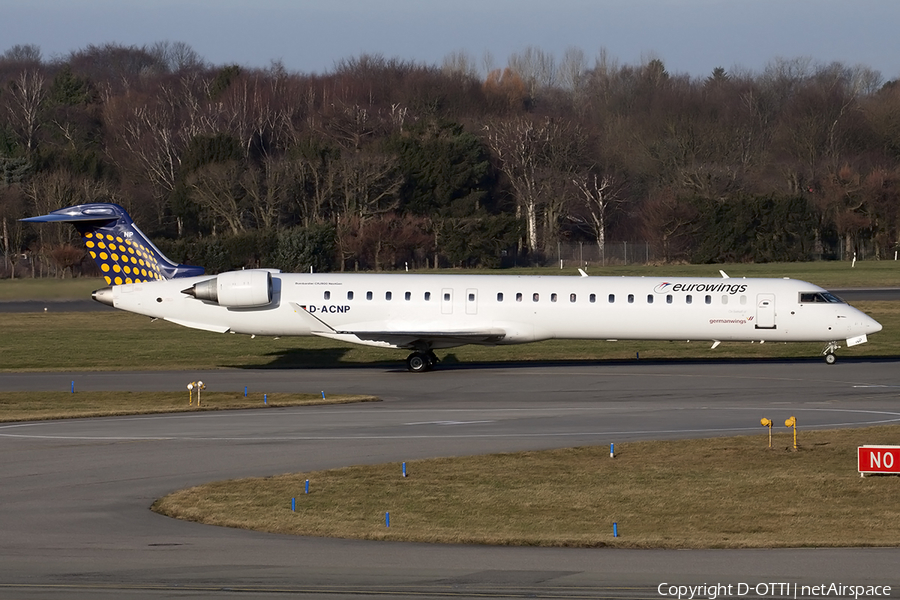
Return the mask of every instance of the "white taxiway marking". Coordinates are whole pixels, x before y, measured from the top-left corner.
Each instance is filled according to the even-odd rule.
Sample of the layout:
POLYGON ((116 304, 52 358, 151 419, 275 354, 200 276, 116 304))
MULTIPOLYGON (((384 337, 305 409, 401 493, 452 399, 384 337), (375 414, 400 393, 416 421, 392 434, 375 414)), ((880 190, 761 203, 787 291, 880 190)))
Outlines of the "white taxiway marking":
POLYGON ((900 386, 890 385, 878 385, 872 384, 874 385, 854 385, 853 388, 900 388, 900 386))
MULTIPOLYGON (((629 435, 634 436, 679 434, 684 435, 757 432, 760 426, 716 427, 684 429, 634 430, 587 430, 556 432, 482 433, 412 433, 404 435, 353 435, 282 435, 212 436, 169 434, 138 436, 42 434, 26 432, 38 428, 58 429, 67 427, 66 420, 24 423, 0 424, 0 439, 20 439, 102 441, 226 441, 247 442, 270 441, 297 441, 392 440, 406 439, 553 438, 584 437, 607 438, 611 436, 629 435), (11 433, 17 430, 21 433, 11 433)), ((844 418, 805 426, 806 430, 849 426, 858 427, 877 424, 896 423, 900 420, 900 412, 875 410, 795 407, 791 411, 799 414, 815 414, 832 413, 843 416, 862 415, 861 419, 844 418)), ((404 425, 454 425, 496 422, 491 420, 478 421, 434 421, 410 423, 404 425)), ((220 418, 222 414, 202 413, 193 415, 171 415, 148 418, 152 420, 194 418, 220 418)), ((732 412, 765 410, 758 407, 724 407, 718 410, 732 412)), ((104 423, 136 420, 130 417, 105 419, 104 423)))
POLYGON ((419 422, 405 423, 404 425, 408 426, 421 425, 440 425, 444 426, 451 425, 479 424, 487 423, 491 423, 495 421, 489 420, 481 420, 479 421, 439 421, 419 422))

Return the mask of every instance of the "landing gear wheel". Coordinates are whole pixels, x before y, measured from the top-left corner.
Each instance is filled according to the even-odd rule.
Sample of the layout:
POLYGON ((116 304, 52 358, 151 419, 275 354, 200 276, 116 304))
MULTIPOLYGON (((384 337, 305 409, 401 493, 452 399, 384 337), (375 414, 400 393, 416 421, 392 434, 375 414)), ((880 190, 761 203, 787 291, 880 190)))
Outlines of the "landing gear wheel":
POLYGON ((826 353, 824 359, 825 357, 825 362, 830 365, 834 364, 836 361, 836 356, 832 353, 826 353))
POLYGON ((414 352, 408 356, 406 363, 409 371, 418 373, 427 371, 431 369, 432 365, 428 355, 426 353, 418 352, 414 352))

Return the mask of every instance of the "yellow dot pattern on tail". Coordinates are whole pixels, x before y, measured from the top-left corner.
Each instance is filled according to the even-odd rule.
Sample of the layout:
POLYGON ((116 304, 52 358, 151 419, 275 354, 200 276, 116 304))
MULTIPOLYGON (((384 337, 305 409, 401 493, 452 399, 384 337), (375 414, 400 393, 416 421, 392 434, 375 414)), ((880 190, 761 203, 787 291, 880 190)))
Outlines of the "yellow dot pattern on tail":
POLYGON ((108 233, 96 232, 85 232, 84 237, 85 245, 90 255, 98 264, 107 283, 118 285, 144 282, 165 279, 159 268, 158 261, 153 251, 139 242, 108 233))

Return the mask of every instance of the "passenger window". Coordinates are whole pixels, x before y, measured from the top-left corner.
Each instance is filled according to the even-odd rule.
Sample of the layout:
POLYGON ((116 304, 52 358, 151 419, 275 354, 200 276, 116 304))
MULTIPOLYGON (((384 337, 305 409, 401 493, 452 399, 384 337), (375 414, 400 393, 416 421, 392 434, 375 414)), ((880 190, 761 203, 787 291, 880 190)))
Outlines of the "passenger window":
POLYGON ((711 304, 712 300, 710 295, 706 295, 705 298, 705 303, 707 304, 711 304))
POLYGON ((516 296, 516 301, 518 302, 522 302, 523 298, 523 294, 521 293, 517 293, 516 296))
POLYGON ((647 298, 647 302, 648 304, 652 304, 654 301, 654 299, 653 295, 648 295, 647 298))
POLYGON ((409 301, 410 299, 411 301, 411 292, 407 291, 406 293, 405 291, 405 300, 409 301))
POLYGON ((429 292, 425 292, 424 295, 424 300, 426 301, 430 301, 431 293, 429 292))
POLYGON ((366 299, 368 300, 372 300, 373 296, 373 292, 372 291, 368 291, 366 294, 366 299))
POLYGON ((572 293, 571 295, 570 293, 570 302, 576 302, 576 294, 572 293))
POLYGON ((743 295, 741 295, 740 298, 740 304, 742 305, 746 305, 747 303, 747 296, 743 295))
POLYGON ((671 295, 667 295, 666 297, 666 301, 668 304, 672 304, 673 302, 673 296, 671 295))
POLYGON ((324 294, 324 298, 325 300, 329 300, 331 295, 330 292, 331 291, 325 291, 324 294))
POLYGON ((589 301, 592 303, 595 303, 596 301, 596 294, 591 293, 589 297, 589 301))
POLYGON ((608 302, 610 303, 614 303, 615 301, 615 294, 609 294, 608 298, 608 302))
POLYGON ((628 303, 633 303, 634 301, 634 296, 633 294, 629 294, 628 297, 628 303))
POLYGON ((722 304, 724 305, 728 304, 728 297, 727 295, 723 295, 721 301, 722 299, 722 304))
POLYGON ((557 302, 557 295, 556 293, 552 293, 551 296, 551 302, 557 302))
POLYGON ((388 291, 385 294, 385 298, 388 302, 389 301, 392 299, 392 292, 388 291))
POLYGON ((538 302, 539 300, 539 293, 534 293, 533 296, 533 300, 534 302, 538 302))
POLYGON ((503 300, 503 294, 502 292, 498 292, 497 295, 497 300, 498 302, 502 302, 503 300))
POLYGON ((692 304, 692 295, 687 295, 685 299, 687 305, 688 304, 692 304))
POLYGON ((347 299, 349 300, 353 300, 354 296, 354 292, 352 291, 348 291, 347 294, 347 299))

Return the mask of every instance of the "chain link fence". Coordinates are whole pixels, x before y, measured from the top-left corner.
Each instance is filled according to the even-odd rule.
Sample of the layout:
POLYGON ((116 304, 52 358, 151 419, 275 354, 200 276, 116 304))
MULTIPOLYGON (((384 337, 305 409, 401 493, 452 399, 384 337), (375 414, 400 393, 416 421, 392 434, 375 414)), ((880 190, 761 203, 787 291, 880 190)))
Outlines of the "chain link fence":
POLYGON ((657 263, 663 261, 663 257, 658 254, 653 244, 645 241, 620 241, 618 242, 608 242, 602 246, 598 244, 589 242, 563 243, 558 244, 556 260, 564 265, 595 266, 630 265, 635 264, 641 265, 657 263))

